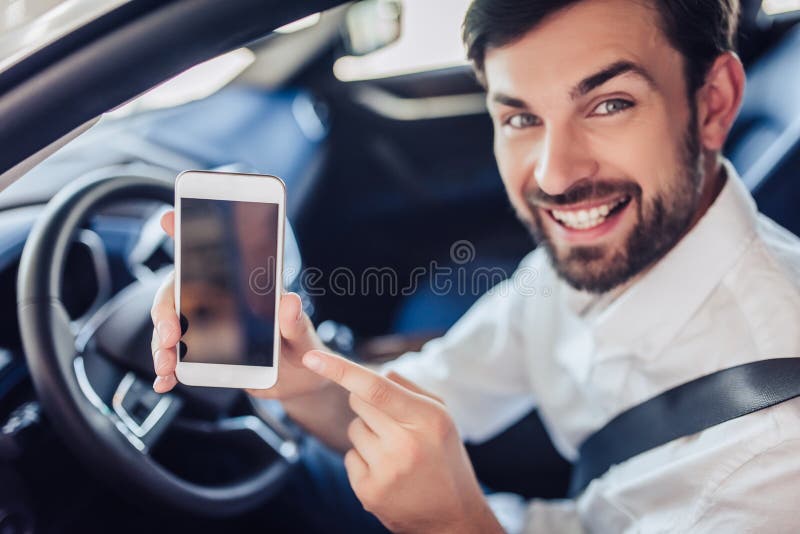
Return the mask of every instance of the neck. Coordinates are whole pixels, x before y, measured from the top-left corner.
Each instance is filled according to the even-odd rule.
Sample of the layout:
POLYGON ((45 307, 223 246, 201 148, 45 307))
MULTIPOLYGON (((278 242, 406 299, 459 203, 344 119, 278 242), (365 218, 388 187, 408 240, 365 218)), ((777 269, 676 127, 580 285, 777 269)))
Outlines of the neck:
POLYGON ((703 217, 715 200, 723 188, 728 175, 724 170, 721 157, 715 153, 706 153, 704 158, 703 173, 704 175, 701 186, 701 194, 695 214, 687 230, 687 232, 703 217))

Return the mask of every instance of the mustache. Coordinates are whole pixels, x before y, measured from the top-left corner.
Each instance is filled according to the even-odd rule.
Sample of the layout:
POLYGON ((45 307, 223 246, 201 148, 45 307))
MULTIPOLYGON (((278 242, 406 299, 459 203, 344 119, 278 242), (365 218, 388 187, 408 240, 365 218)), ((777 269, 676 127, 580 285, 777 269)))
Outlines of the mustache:
POLYGON ((637 183, 629 181, 597 180, 584 181, 577 182, 564 192, 556 195, 551 195, 538 188, 525 194, 526 200, 532 205, 543 205, 564 206, 592 200, 607 198, 614 196, 626 195, 637 198, 641 196, 641 188, 637 183))

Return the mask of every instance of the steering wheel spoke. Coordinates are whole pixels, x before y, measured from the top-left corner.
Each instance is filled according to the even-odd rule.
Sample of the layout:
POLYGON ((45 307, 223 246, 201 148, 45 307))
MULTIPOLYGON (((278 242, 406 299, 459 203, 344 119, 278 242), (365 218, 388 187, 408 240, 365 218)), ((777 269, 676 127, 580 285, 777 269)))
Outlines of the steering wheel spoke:
POLYGON ((175 393, 160 395, 154 392, 147 382, 137 377, 133 372, 121 370, 118 366, 96 354, 77 355, 73 362, 74 372, 81 393, 101 415, 108 419, 116 430, 120 432, 135 449, 144 454, 148 453, 179 413, 184 401, 175 393))
POLYGON ((150 337, 152 330, 152 324, 149 317, 149 312, 154 296, 168 272, 164 271, 134 282, 123 289, 107 301, 90 317, 84 322, 75 336, 75 347, 79 354, 89 350, 95 350, 124 367, 142 374, 152 374, 152 361, 150 357, 150 337))
POLYGON ((174 393, 160 394, 156 393, 149 384, 140 379, 132 372, 128 372, 120 382, 112 398, 112 407, 114 412, 131 432, 143 442, 147 447, 151 447, 159 438, 178 414, 182 405, 182 399, 174 393))

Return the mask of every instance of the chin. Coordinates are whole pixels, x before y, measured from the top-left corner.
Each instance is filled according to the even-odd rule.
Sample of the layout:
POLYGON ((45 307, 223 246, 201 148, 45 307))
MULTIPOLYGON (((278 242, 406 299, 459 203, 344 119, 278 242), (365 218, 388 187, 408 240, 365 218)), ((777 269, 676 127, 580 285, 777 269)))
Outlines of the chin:
POLYGON ((547 251, 552 266, 557 273, 567 284, 576 289, 593 293, 603 293, 611 290, 627 281, 639 271, 638 266, 632 265, 626 252, 625 241, 608 244, 586 245, 576 245, 564 243, 555 243, 548 239, 539 242, 547 251))

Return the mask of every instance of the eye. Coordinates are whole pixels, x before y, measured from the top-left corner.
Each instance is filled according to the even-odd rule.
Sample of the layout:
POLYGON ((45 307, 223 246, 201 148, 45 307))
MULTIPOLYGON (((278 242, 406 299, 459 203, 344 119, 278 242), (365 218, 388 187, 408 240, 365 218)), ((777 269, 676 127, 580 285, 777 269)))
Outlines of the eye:
POLYGON ((627 100, 616 98, 618 99, 610 99, 602 102, 592 111, 592 115, 607 116, 613 115, 634 106, 633 102, 627 100))
POLYGON ((541 120, 535 115, 528 113, 518 113, 508 117, 504 121, 504 125, 507 125, 514 129, 522 129, 539 125, 541 120))

